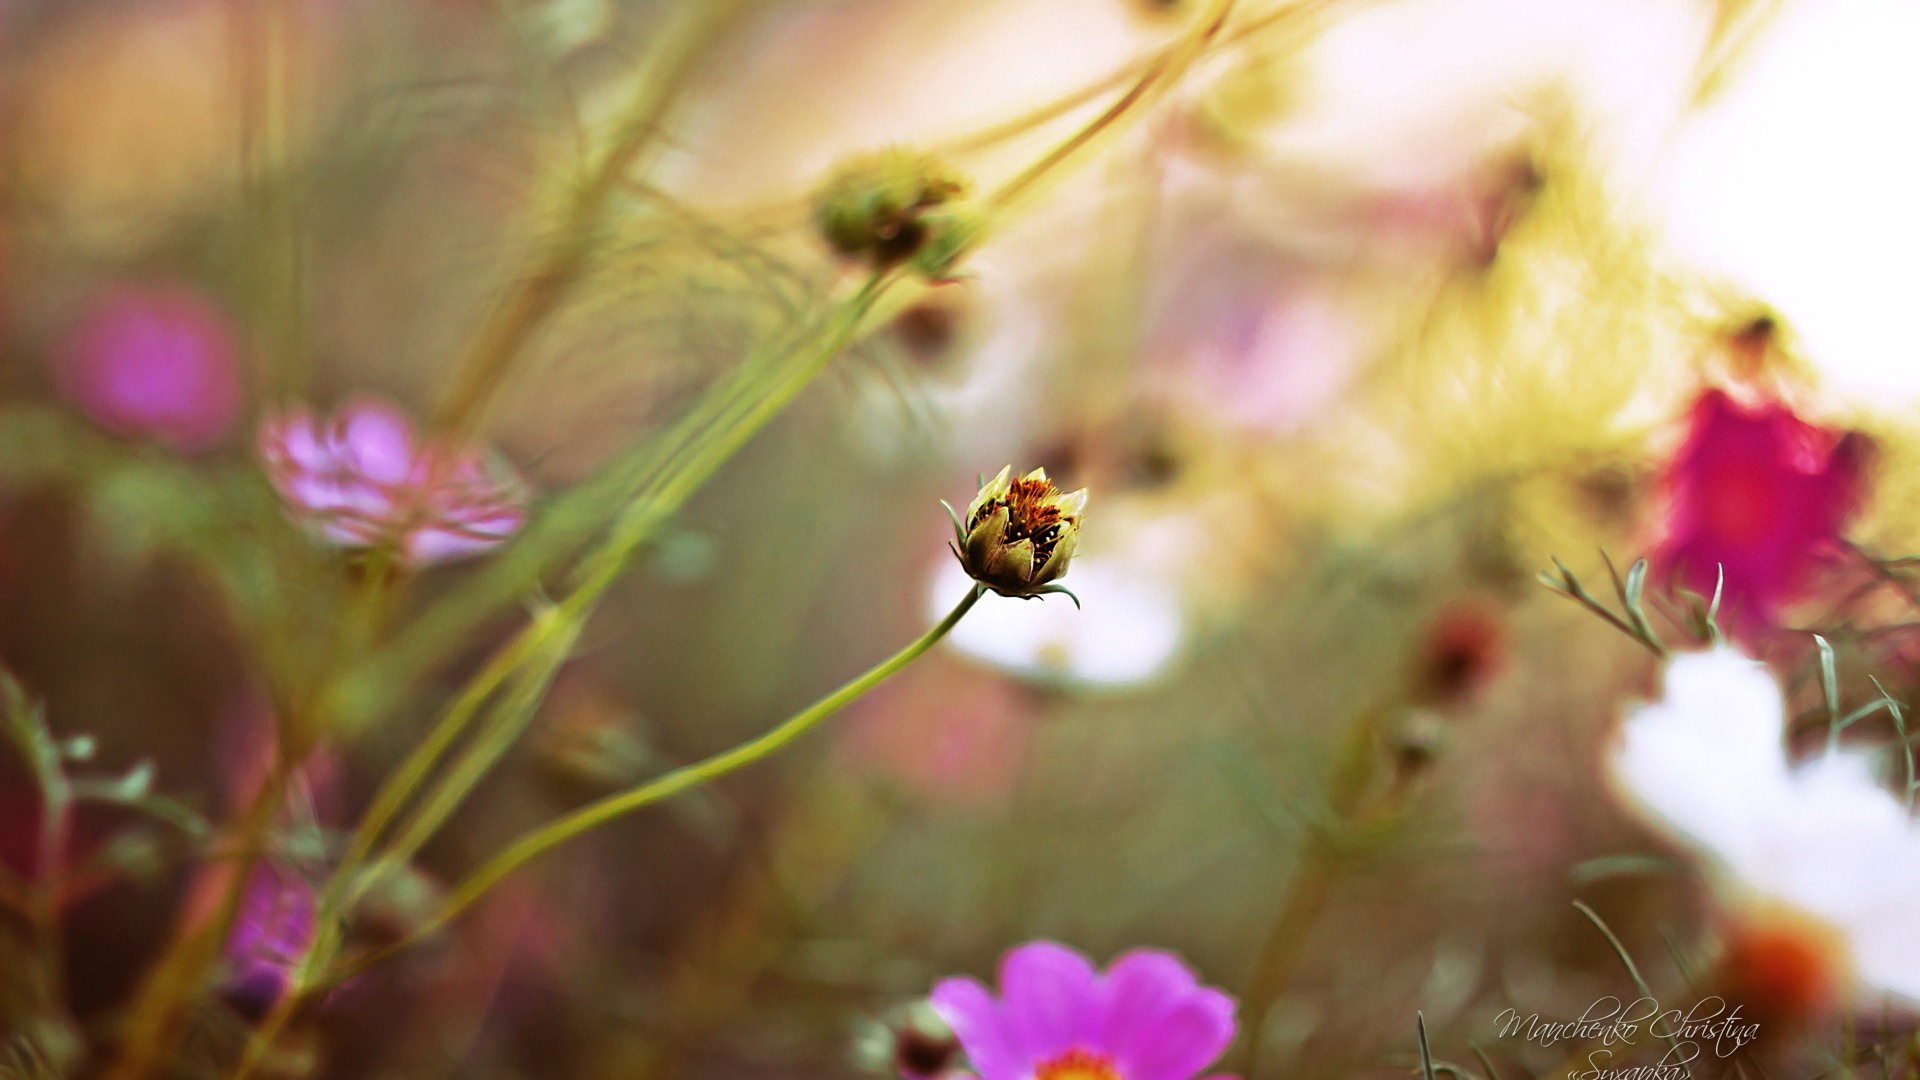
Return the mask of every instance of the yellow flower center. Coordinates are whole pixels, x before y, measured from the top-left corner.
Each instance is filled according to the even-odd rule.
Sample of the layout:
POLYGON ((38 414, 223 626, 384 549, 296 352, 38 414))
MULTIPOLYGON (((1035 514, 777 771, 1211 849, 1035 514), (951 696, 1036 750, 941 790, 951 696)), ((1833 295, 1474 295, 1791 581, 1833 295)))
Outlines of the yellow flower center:
POLYGON ((1001 541, 1009 545, 1024 540, 1031 540, 1035 546, 1036 565, 1045 561, 1061 534, 1064 520, 1055 501, 1059 493, 1057 488, 1047 480, 1035 478, 1021 478, 1013 481, 1007 496, 983 507, 967 524, 969 530, 1002 505, 1009 510, 1009 522, 1001 541))
POLYGON ((1041 1064, 1035 1074, 1035 1080, 1123 1080, 1111 1059, 1074 1049, 1061 1056, 1041 1064))

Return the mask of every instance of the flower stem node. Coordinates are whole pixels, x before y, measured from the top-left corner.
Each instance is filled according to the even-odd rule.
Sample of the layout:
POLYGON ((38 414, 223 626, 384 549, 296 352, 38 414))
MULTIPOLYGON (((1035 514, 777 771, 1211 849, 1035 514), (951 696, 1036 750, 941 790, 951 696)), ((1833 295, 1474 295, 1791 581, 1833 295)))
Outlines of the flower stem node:
POLYGON ((1068 595, 1079 606, 1078 598, 1055 582, 1065 574, 1077 547, 1080 518, 1088 496, 1085 489, 1062 494, 1040 468, 1014 480, 1009 465, 981 487, 963 519, 948 506, 955 530, 954 552, 973 580, 1006 597, 1032 598, 1057 593, 1068 595))
POLYGON ((878 270, 910 262, 917 271, 933 280, 946 280, 978 232, 971 215, 960 213, 954 203, 967 194, 968 182, 931 157, 898 149, 850 161, 833 174, 815 200, 815 224, 834 251, 848 258, 867 261, 878 270))

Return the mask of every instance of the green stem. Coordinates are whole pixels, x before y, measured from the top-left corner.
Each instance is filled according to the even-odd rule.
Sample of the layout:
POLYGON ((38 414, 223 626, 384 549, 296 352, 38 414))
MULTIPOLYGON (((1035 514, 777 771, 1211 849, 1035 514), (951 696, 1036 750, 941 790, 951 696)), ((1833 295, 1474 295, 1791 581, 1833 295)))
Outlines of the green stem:
POLYGON ((1092 121, 993 193, 985 200, 992 209, 1003 209, 1027 193, 1049 174, 1094 143, 1128 113, 1154 97, 1190 66, 1219 34, 1235 4, 1235 0, 1215 0, 1212 6, 1174 46, 1151 61, 1145 71, 1121 97, 1092 121))
POLYGON ((941 622, 905 648, 764 734, 705 760, 667 773, 638 787, 603 798, 528 833, 495 856, 456 888, 436 915, 400 942, 366 955, 351 965, 347 976, 413 944, 451 922, 519 868, 572 839, 619 818, 734 773, 779 752, 927 652, 957 625, 984 593, 975 585, 941 622))
POLYGON ((1243 1075, 1254 1078, 1260 1070, 1260 1057, 1268 1014, 1287 985, 1329 897, 1337 860, 1333 844, 1318 834, 1310 839, 1300 867, 1286 889, 1283 900, 1256 962, 1254 978, 1243 995, 1247 1028, 1243 1052, 1243 1075))
MULTIPOLYGON (((875 276, 841 308, 794 374, 757 398, 749 396, 736 407, 723 409, 703 438, 693 440, 666 463, 660 479, 638 492, 607 542, 588 561, 580 583, 561 605, 549 611, 497 656, 466 689, 431 734, 384 787, 357 832, 336 879, 346 877, 364 861, 387 826, 464 731, 480 707, 521 666, 550 649, 553 637, 573 632, 658 524, 678 511, 682 503, 797 394, 849 340, 884 287, 884 280, 875 276)), ((730 388, 721 393, 731 399, 739 392, 730 388)))
POLYGON ((1368 806, 1367 793, 1377 773, 1377 745, 1387 706, 1362 709, 1352 720, 1334 759, 1327 796, 1330 820, 1306 835, 1298 862, 1255 963, 1253 975, 1241 997, 1247 1035, 1241 1054, 1240 1074, 1254 1080, 1263 1072, 1260 1058, 1268 1015, 1288 985, 1311 939, 1312 931, 1326 906, 1356 830, 1369 821, 1398 811, 1396 793, 1390 791, 1381 801, 1368 806))
POLYGON ((243 891, 266 846, 291 770, 290 762, 280 756, 237 826, 238 856, 210 917, 197 923, 183 914, 172 938, 150 970, 129 1007, 119 1060, 105 1075, 109 1080, 145 1080, 161 1069, 177 1038, 177 1029, 200 991, 237 917, 243 891))
POLYGON ((663 120, 712 42, 728 27, 744 0, 726 0, 685 7, 690 14, 661 31, 653 68, 642 73, 637 91, 605 150, 575 190, 558 232, 544 254, 513 284, 504 300, 494 308, 466 353, 435 416, 433 430, 447 434, 455 444, 467 441, 482 425, 484 416, 525 347, 588 269, 596 233, 608 207, 662 126, 663 120))

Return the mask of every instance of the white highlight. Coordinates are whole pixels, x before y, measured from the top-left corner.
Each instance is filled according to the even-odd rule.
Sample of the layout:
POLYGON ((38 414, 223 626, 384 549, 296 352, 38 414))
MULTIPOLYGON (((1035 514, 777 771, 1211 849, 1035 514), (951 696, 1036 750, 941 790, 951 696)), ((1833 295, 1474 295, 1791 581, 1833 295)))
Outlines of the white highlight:
POLYGON ((1920 400, 1920 375, 1911 305, 1920 288, 1920 148, 1910 136, 1920 117, 1920 7, 1907 0, 1806 0, 1786 11, 1722 99, 1681 130, 1665 192, 1668 237, 1679 254, 1709 271, 1722 274, 1781 312, 1805 344, 1810 359, 1838 389, 1861 403, 1894 407, 1920 400))
MULTIPOLYGON (((1179 652, 1186 624, 1178 597, 1171 584, 1152 578, 1117 560, 1084 555, 1076 557, 1063 583, 1079 597, 1085 609, 1079 611, 1065 595, 1029 600, 987 595, 948 636, 948 643, 973 659, 1029 680, 1075 683, 1098 688, 1120 689, 1144 684, 1165 672, 1179 652)), ((926 607, 933 618, 944 614, 969 582, 964 570, 951 558, 933 578, 926 607)))
POLYGON ((1873 756, 1855 751, 1836 752, 1797 766, 1788 761, 1784 744, 1785 711, 1780 688, 1767 670, 1729 647, 1675 657, 1667 667, 1664 697, 1627 718, 1612 754, 1613 778, 1629 799, 1714 864, 1735 893, 1755 894, 1790 905, 1834 927, 1847 943, 1855 975, 1862 985, 1920 1003, 1920 873, 1920 832, 1902 802, 1876 781, 1873 756))

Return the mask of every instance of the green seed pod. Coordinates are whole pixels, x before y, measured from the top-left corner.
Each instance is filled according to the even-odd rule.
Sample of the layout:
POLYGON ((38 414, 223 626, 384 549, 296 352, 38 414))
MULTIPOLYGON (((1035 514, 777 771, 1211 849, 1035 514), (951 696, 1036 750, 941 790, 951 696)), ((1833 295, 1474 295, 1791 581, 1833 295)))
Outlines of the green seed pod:
MULTIPOLYGON (((920 257, 933 237, 949 231, 954 219, 950 211, 940 210, 966 195, 967 182, 930 157, 902 150, 892 150, 850 162, 837 171, 817 196, 814 222, 830 246, 844 257, 866 260, 879 269, 920 257)), ((957 257, 957 249, 936 260, 944 271, 957 257)), ((952 250, 952 241, 941 246, 952 250)))

